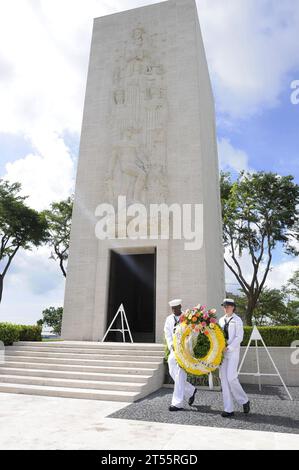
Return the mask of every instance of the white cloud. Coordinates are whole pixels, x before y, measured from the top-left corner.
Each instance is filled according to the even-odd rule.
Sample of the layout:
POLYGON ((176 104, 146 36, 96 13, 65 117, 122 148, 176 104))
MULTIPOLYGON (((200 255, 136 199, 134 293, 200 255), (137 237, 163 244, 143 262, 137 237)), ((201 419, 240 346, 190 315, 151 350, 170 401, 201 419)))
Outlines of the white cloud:
POLYGON ((0 131, 5 132, 22 132, 30 135, 37 129, 46 129, 60 133, 65 129, 79 132, 80 127, 88 58, 88 52, 92 27, 92 18, 97 10, 100 14, 112 11, 102 2, 93 0, 88 2, 64 0, 59 2, 57 0, 25 1, 12 0, 5 3, 0 20, 0 55, 14 72, 10 80, 6 80, 0 91, 1 102, 0 131))
POLYGON ((282 285, 286 284, 286 283, 291 277, 294 271, 299 270, 299 258, 297 257, 274 265, 268 277, 267 283, 267 287, 280 289, 282 285))
POLYGON ((9 0, 2 9, 0 20, 0 100, 1 104, 0 123, 0 132, 22 135, 30 142, 35 151, 6 165, 6 173, 2 177, 12 182, 17 181, 22 183, 23 193, 30 196, 28 203, 36 209, 42 209, 48 206, 51 201, 67 197, 73 189, 75 170, 68 148, 62 137, 64 132, 79 134, 83 110, 83 104, 93 18, 118 11, 150 3, 146 1, 130 1, 72 0, 9 0))
POLYGON ((218 140, 218 152, 220 164, 220 168, 225 171, 230 171, 235 170, 233 171, 239 172, 242 170, 251 171, 248 164, 248 156, 245 151, 234 147, 233 146, 228 138, 222 138, 218 140))
POLYGON ((39 153, 28 154, 24 157, 6 165, 6 170, 5 179, 11 182, 22 182, 22 194, 29 196, 25 203, 38 210, 46 209, 52 201, 64 199, 74 190, 74 163, 72 159, 68 148, 61 137, 54 133, 47 133, 40 131, 37 136, 32 138, 32 143, 39 153))
POLYGON ((211 75, 217 100, 218 110, 235 118, 246 117, 278 104, 280 92, 290 87, 290 80, 286 78, 294 69, 299 67, 298 43, 297 39, 299 27, 299 3, 292 0, 281 2, 274 0, 231 0, 227 2, 220 0, 197 0, 200 21, 211 75))
MULTIPOLYGON (((290 278, 294 272, 294 271, 299 270, 299 257, 294 257, 290 258, 285 257, 282 262, 273 263, 270 271, 268 274, 265 285, 267 288, 280 289, 290 278)), ((252 280, 253 270, 251 259, 248 253, 244 252, 242 256, 237 258, 240 265, 243 276, 248 283, 252 280)), ((226 265, 225 270, 226 290, 236 293, 240 287, 236 278, 226 265)), ((259 273, 259 281, 261 281, 265 267, 265 262, 261 266, 259 273)), ((229 256, 227 248, 225 254, 227 259, 232 266, 235 267, 229 256)))
POLYGON ((1 112, 0 117, 0 132, 22 132, 30 136, 35 129, 45 129, 59 133, 66 129, 76 133, 80 131, 91 35, 94 17, 110 14, 123 9, 151 2, 132 1, 74 0, 11 0, 2 6, 0 20, 0 70, 6 71, 0 78, 4 85, 0 89, 1 112))
POLYGON ((53 306, 57 307, 63 305, 64 287, 65 280, 59 268, 57 261, 49 259, 50 251, 48 247, 45 246, 29 251, 20 250, 16 255, 10 267, 4 280, 4 284, 2 301, 0 307, 0 322, 6 322, 32 324, 42 317, 42 311, 49 306, 53 306))
POLYGON ((6 174, 1 176, 12 182, 17 181, 22 182, 23 194, 30 195, 27 202, 36 209, 46 208, 51 201, 67 197, 73 189, 75 169, 69 150, 62 137, 65 131, 78 134, 80 130, 88 57, 88 53, 93 16, 113 11, 105 3, 94 0, 86 3, 66 0, 59 2, 55 0, 21 1, 13 0, 5 3, 0 20, 0 68, 8 72, 1 75, 2 81, 0 92, 1 111, 0 116, 0 132, 23 135, 31 144, 33 152, 6 165, 6 174))

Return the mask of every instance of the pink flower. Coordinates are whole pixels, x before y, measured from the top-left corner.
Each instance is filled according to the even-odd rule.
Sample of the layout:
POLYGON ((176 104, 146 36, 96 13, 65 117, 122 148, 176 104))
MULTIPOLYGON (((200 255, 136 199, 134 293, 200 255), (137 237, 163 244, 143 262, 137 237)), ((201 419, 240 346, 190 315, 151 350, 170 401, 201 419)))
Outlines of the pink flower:
POLYGON ((201 311, 202 309, 202 311, 206 309, 206 305, 202 305, 200 308, 201 311))
POLYGON ((202 327, 206 327, 206 322, 201 322, 202 327))
POLYGON ((206 312, 204 312, 203 317, 204 319, 208 319, 209 318, 209 314, 206 312))
POLYGON ((208 311, 212 314, 215 314, 216 313, 216 309, 214 308, 212 309, 211 309, 208 311))
POLYGON ((213 318, 210 318, 210 323, 217 323, 217 319, 213 318))

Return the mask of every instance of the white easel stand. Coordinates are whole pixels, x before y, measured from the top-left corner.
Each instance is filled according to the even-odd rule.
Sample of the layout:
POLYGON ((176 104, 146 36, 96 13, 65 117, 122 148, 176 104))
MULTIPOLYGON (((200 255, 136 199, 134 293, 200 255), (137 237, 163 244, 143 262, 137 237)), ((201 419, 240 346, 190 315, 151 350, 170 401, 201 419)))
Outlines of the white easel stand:
POLYGON ((126 332, 128 332, 130 337, 131 343, 133 343, 133 341, 130 329, 127 318, 125 312, 123 304, 121 303, 112 321, 103 338, 102 341, 104 343, 105 339, 109 332, 114 331, 122 332, 123 342, 126 342, 125 333, 126 332), (121 317, 121 329, 113 329, 112 326, 117 318, 118 316, 119 314, 121 317), (125 327, 126 324, 126 329, 125 327))
POLYGON ((263 339, 259 331, 255 325, 254 327, 244 354, 240 365, 238 371, 238 375, 250 375, 258 377, 259 390, 261 391, 261 376, 278 376, 280 379, 290 399, 293 400, 291 395, 277 368, 263 339), (255 342, 255 347, 257 366, 257 373, 252 373, 240 372, 244 362, 252 340, 256 341, 255 342), (276 372, 277 373, 260 373, 259 348, 257 342, 259 340, 261 341, 276 372))

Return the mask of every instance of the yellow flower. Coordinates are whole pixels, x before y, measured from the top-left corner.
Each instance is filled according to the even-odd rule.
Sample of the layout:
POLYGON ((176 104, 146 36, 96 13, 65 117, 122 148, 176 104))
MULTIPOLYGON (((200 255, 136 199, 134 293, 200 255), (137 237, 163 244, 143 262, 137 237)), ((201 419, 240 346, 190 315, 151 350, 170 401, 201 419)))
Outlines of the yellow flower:
POLYGON ((190 320, 192 319, 192 315, 191 313, 188 317, 189 321, 190 320))
POLYGON ((174 340, 175 356, 178 363, 187 373, 194 375, 203 375, 212 372, 218 368, 222 359, 222 352, 225 346, 225 338, 222 329, 216 324, 212 324, 210 325, 213 330, 209 332, 209 329, 204 329, 210 342, 210 349, 206 356, 201 358, 196 358, 191 354, 186 346, 186 342, 188 338, 193 336, 202 325, 188 324, 184 322, 178 327, 174 336, 174 340))
POLYGON ((209 327, 213 329, 214 329, 214 324, 212 323, 210 323, 209 327))

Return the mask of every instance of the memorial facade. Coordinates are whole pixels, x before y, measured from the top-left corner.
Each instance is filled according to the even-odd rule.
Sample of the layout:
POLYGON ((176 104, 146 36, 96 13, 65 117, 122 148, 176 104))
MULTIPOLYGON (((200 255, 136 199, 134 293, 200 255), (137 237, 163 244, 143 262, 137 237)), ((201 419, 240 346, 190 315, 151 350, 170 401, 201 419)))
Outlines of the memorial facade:
MULTIPOLYGON (((63 339, 100 341, 121 302, 124 306, 135 342, 162 342, 165 317, 169 313, 168 300, 174 297, 183 298, 183 307, 191 307, 199 302, 219 309, 224 293, 224 271, 219 180, 213 97, 195 0, 171 0, 95 19, 94 23, 82 127, 65 294, 62 334, 63 339), (115 231, 107 229, 107 237, 99 236, 98 224, 106 206, 115 208, 115 231), (143 219, 142 236, 130 236, 123 230, 133 221, 135 208, 147 212, 143 219), (169 235, 149 208, 161 205, 170 213, 169 235), (125 205, 134 209, 128 211, 125 226, 120 216, 125 205), (174 224, 181 225, 181 236, 173 236, 174 224), (191 213, 192 228, 188 222, 191 213), (200 234, 196 244, 195 233, 200 234)), ((111 333, 110 340, 121 340, 121 335, 111 333)))

